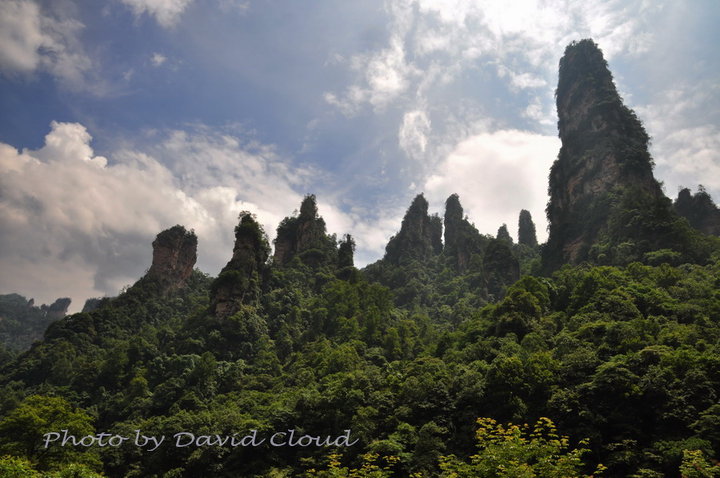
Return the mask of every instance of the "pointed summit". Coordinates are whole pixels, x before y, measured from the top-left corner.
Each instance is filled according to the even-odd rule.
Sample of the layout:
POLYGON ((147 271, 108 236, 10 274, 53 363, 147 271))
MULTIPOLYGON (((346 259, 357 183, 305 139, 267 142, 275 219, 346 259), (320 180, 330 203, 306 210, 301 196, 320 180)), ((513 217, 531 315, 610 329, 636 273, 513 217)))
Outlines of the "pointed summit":
POLYGON ((459 199, 458 194, 453 194, 446 199, 445 207, 444 224, 445 228, 444 233, 445 245, 446 251, 449 247, 451 249, 457 246, 460 224, 462 223, 464 211, 459 199))
POLYGON ((327 234, 325 220, 318 215, 317 203, 315 195, 311 194, 305 196, 301 204, 299 216, 286 217, 277 228, 277 235, 275 241, 275 252, 273 258, 273 264, 281 266, 287 265, 297 255, 303 263, 312 266, 336 262, 337 258, 336 242, 334 237, 327 234))
POLYGON ((511 236, 510 235, 506 224, 502 224, 502 225, 498 230, 496 237, 496 239, 503 241, 511 245, 513 244, 513 241, 511 236))
POLYGON ((481 235, 477 230, 468 220, 464 218, 464 212, 457 194, 452 194, 446 201, 445 205, 444 226, 444 248, 443 252, 445 256, 452 257, 456 268, 460 272, 465 272, 468 268, 473 254, 483 255, 482 254, 487 244, 487 239, 481 235))
POLYGON ((240 221, 235 230, 235 241, 232 258, 222 270, 212 285, 210 302, 212 312, 219 317, 227 317, 238 311, 241 304, 256 302, 260 296, 263 271, 270 252, 270 248, 262 227, 249 212, 243 211, 240 215, 240 221))
POLYGON ((538 246, 535 224, 529 211, 524 209, 520 211, 518 223, 518 242, 519 244, 534 248, 538 246))
POLYGON ((437 215, 428 216, 428 203, 423 194, 419 194, 413 201, 402 221, 401 229, 398 234, 391 238, 386 247, 385 261, 394 264, 406 263, 412 260, 423 260, 438 254, 442 251, 442 222, 437 215))
POLYGON ((549 240, 543 252, 543 268, 547 273, 565 263, 575 264, 588 259, 598 263, 621 264, 643 259, 648 252, 660 249, 688 250, 690 241, 686 232, 676 223, 677 219, 652 172, 653 162, 648 150, 649 137, 634 112, 623 104, 601 51, 592 40, 587 39, 569 44, 560 63, 559 81, 556 93, 559 135, 563 145, 551 169, 549 181, 550 200, 547 209, 549 225, 549 240))

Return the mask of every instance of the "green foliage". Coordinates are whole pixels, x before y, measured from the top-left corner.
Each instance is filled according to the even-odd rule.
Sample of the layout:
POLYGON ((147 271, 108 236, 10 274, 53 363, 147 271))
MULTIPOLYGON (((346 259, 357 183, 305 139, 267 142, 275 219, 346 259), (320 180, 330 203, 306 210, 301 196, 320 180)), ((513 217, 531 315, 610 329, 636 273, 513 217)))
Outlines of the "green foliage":
POLYGON ((514 255, 511 248, 512 242, 505 239, 501 239, 499 234, 499 238, 491 241, 488 245, 483 260, 483 269, 487 286, 487 290, 491 297, 498 299, 503 296, 507 287, 519 279, 520 271, 519 263, 517 259, 514 255))
POLYGON ((493 475, 502 464, 509 476, 578 476, 606 465, 608 476, 674 476, 682 465, 697 470, 717 460, 720 441, 717 398, 720 394, 720 331, 716 320, 720 315, 720 263, 717 256, 704 265, 674 264, 670 251, 655 251, 653 266, 636 261, 625 266, 566 266, 547 278, 530 276, 503 280, 504 296, 488 305, 487 280, 499 247, 509 263, 523 247, 472 234, 461 227, 453 231, 484 242, 461 269, 454 251, 396 265, 384 261, 343 276, 337 260, 310 265, 299 254, 286 264, 262 264, 257 301, 238 303, 235 311, 222 317, 212 311, 218 289, 243 279, 224 272, 215 280, 195 272, 186 288, 164 295, 150 283, 140 283, 93 311, 64 318, 50 326, 43 341, 13 360, 0 379, 1 452, 29 460, 29 464, 12 458, 9 465, 50 474, 78 462, 113 476, 298 476, 312 472, 319 476, 451 476, 493 475), (156 436, 186 430, 198 434, 267 433, 297 428, 308 434, 336 434, 349 429, 358 441, 353 447, 162 447, 151 454, 133 447, 50 450, 50 456, 32 448, 42 427, 26 417, 49 415, 30 410, 59 409, 69 422, 87 425, 87 433, 108 430, 131 436, 138 428, 156 436), (572 437, 588 437, 581 445, 565 441, 545 422, 541 431, 484 422, 485 434, 476 459, 438 458, 442 456, 472 456, 475 445, 473 422, 480 415, 502 422, 533 423, 546 416, 572 437), (692 453, 683 462, 686 450, 701 450, 702 460, 692 453), (517 475, 511 475, 509 463, 517 463, 517 475))
POLYGON ((327 469, 321 470, 311 469, 305 472, 304 476, 308 478, 312 477, 323 478, 387 478, 393 476, 391 472, 393 466, 397 461, 396 457, 385 457, 382 461, 385 463, 380 463, 379 455, 370 453, 363 456, 363 460, 361 464, 358 468, 350 468, 341 466, 340 455, 332 454, 328 457, 327 469))
POLYGON ((701 231, 707 234, 720 235, 720 211, 702 185, 698 185, 698 191, 693 195, 687 187, 679 191, 678 196, 673 205, 676 212, 687 220, 692 227, 701 231))
POLYGON ((710 478, 720 476, 720 464, 710 464, 700 450, 684 450, 682 463, 680 467, 680 473, 683 478, 710 478))
POLYGON ((31 460, 39 469, 46 470, 73 463, 87 464, 96 467, 99 463, 97 449, 90 449, 80 446, 61 446, 56 443, 50 443, 46 448, 44 435, 50 433, 61 433, 64 429, 70 435, 80 438, 96 434, 92 424, 93 420, 85 411, 76 410, 63 398, 34 395, 27 398, 0 421, 0 454, 9 454, 31 460))
POLYGON ((355 249, 355 242, 351 235, 347 234, 341 242, 340 241, 338 252, 338 268, 354 267, 353 256, 355 249))
MULTIPOLYGON (((510 424, 504 426, 489 418, 480 418, 477 422, 479 427, 476 433, 478 453, 470 457, 470 464, 452 456, 444 457, 440 465, 442 472, 441 476, 450 478, 541 477, 553 478, 587 476, 580 473, 583 465, 582 455, 588 452, 586 440, 579 442, 581 448, 572 449, 568 437, 558 435, 555 426, 549 418, 540 418, 532 428, 510 424)), ((592 476, 599 476, 604 468, 599 464, 592 476)))

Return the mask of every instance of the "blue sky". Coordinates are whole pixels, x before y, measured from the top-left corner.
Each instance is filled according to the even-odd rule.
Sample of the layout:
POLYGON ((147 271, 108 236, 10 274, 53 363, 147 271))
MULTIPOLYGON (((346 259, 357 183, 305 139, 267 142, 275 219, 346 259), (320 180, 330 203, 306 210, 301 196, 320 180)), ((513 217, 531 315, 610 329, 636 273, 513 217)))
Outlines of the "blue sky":
POLYGON ((0 0, 0 293, 17 292, 43 302, 70 295, 75 311, 88 296, 115 295, 122 286, 134 282, 150 264, 152 238, 161 230, 180 222, 199 235, 199 268, 215 275, 231 256, 234 226, 241 209, 255 212, 272 240, 277 223, 296 209, 305 193, 315 193, 331 234, 353 233, 357 241, 356 261, 360 266, 378 259, 414 195, 424 191, 433 211, 442 214, 444 199, 456 191, 470 220, 484 233, 494 234, 503 222, 515 236, 519 209, 530 209, 542 241, 546 238, 547 172, 559 149, 554 101, 558 62, 568 42, 591 36, 603 50, 625 102, 637 112, 651 136, 656 175, 672 198, 680 186, 703 184, 716 200, 720 195, 720 62, 716 51, 720 5, 714 1, 560 1, 387 0, 383 2, 240 0, 136 0, 80 1, 0 0))

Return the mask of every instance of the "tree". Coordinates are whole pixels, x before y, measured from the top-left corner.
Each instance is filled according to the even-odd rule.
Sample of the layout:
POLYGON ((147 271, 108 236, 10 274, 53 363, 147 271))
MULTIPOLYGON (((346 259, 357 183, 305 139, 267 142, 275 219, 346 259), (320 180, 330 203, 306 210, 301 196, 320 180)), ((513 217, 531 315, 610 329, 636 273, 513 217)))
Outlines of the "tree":
POLYGON ((43 435, 67 429, 68 435, 76 436, 78 440, 89 435, 95 435, 92 419, 86 412, 72 407, 64 398, 34 395, 27 398, 0 422, 0 454, 9 454, 30 459, 41 470, 54 468, 62 464, 77 463, 95 466, 99 465, 96 447, 49 445, 46 449, 43 435))
POLYGON ((514 242, 508 232, 507 225, 503 224, 498 230, 496 237, 499 240, 504 241, 511 244, 514 242))
MULTIPOLYGON (((531 430, 527 425, 521 426, 510 424, 504 426, 489 418, 479 418, 477 422, 479 426, 476 435, 479 450, 477 454, 470 457, 470 464, 453 456, 442 457, 440 465, 443 477, 462 478, 488 478, 509 477, 518 478, 545 477, 549 478, 586 476, 579 473, 583 466, 582 455, 590 450, 583 447, 571 450, 568 437, 558 435, 552 421, 547 418, 540 418, 531 430)), ((598 476, 605 468, 599 464, 593 476, 598 476)), ((587 441, 580 441, 581 446, 586 445, 587 441)))
POLYGON ((343 241, 341 241, 339 245, 338 256, 338 268, 350 267, 354 267, 354 262, 353 257, 355 249, 355 242, 351 235, 346 234, 343 241))

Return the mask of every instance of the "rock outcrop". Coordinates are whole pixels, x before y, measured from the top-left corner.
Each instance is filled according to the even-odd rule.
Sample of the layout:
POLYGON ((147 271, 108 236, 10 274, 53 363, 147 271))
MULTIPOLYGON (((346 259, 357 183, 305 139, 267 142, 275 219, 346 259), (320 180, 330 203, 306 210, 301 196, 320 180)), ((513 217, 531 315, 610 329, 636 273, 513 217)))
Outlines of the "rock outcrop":
POLYGON ((649 137, 634 112, 623 104, 601 51, 592 40, 587 39, 569 44, 560 63, 559 81, 556 93, 559 135, 563 145, 551 169, 549 187, 550 199, 547 209, 549 224, 549 240, 543 252, 543 267, 547 273, 565 263, 575 264, 590 259, 590 249, 602 239, 610 245, 628 243, 635 252, 623 259, 610 252, 596 253, 612 258, 607 260, 613 263, 620 263, 634 257, 641 257, 644 251, 662 247, 669 232, 656 230, 658 224, 673 222, 669 204, 652 172, 653 163, 648 150, 649 137), (640 215, 652 210, 654 224, 642 220, 629 228, 628 223, 630 213, 640 215), (641 244, 644 235, 655 235, 659 240, 641 244))
POLYGON ((255 304, 261 295, 263 274, 270 251, 269 245, 262 227, 250 213, 244 212, 240 216, 240 221, 235 230, 235 241, 232 258, 222 270, 211 286, 210 308, 212 313, 221 318, 229 316, 237 312, 242 304, 255 304))
POLYGON ((420 195, 416 196, 404 217, 399 233, 392 237, 386 247, 385 262, 396 265, 408 263, 413 260, 423 260, 442 253, 442 220, 436 215, 428 216, 428 202, 421 193, 420 195))
POLYGON ((158 234, 152 244, 153 248, 153 254, 152 265, 143 279, 159 283, 162 293, 168 293, 183 287, 191 275, 197 259, 197 238, 193 231, 187 231, 182 225, 176 225, 158 234))
POLYGON ((518 223, 518 244, 524 245, 533 248, 538 247, 535 224, 529 211, 523 209, 520 211, 518 223))
POLYGON ((56 320, 63 318, 66 314, 71 303, 71 298, 59 298, 49 306, 42 304, 41 309, 45 314, 49 322, 56 320))
POLYGON ((468 270, 473 254, 482 255, 487 243, 487 239, 479 233, 475 227, 464 217, 463 209, 457 194, 452 194, 446 201, 445 205, 444 226, 444 247, 443 252, 447 257, 451 257, 454 264, 458 272, 464 272, 468 270))
POLYGON ((273 264, 281 266, 287 265, 294 257, 299 256, 302 261, 311 266, 317 266, 324 263, 332 262, 336 259, 337 251, 334 238, 326 233, 326 226, 323 218, 318 215, 315 195, 306 195, 302 202, 299 215, 295 217, 286 217, 278 227, 276 238, 274 242, 275 248, 273 259, 273 264))
POLYGON ((680 190, 677 198, 674 203, 674 210, 681 216, 687 219, 691 226, 700 231, 706 234, 720 236, 720 210, 715 204, 710 196, 701 185, 699 186, 698 192, 693 195, 687 187, 680 190))
POLYGON ((101 304, 103 299, 101 298, 88 298, 85 302, 85 303, 81 311, 82 312, 84 313, 91 312, 99 308, 101 304))

